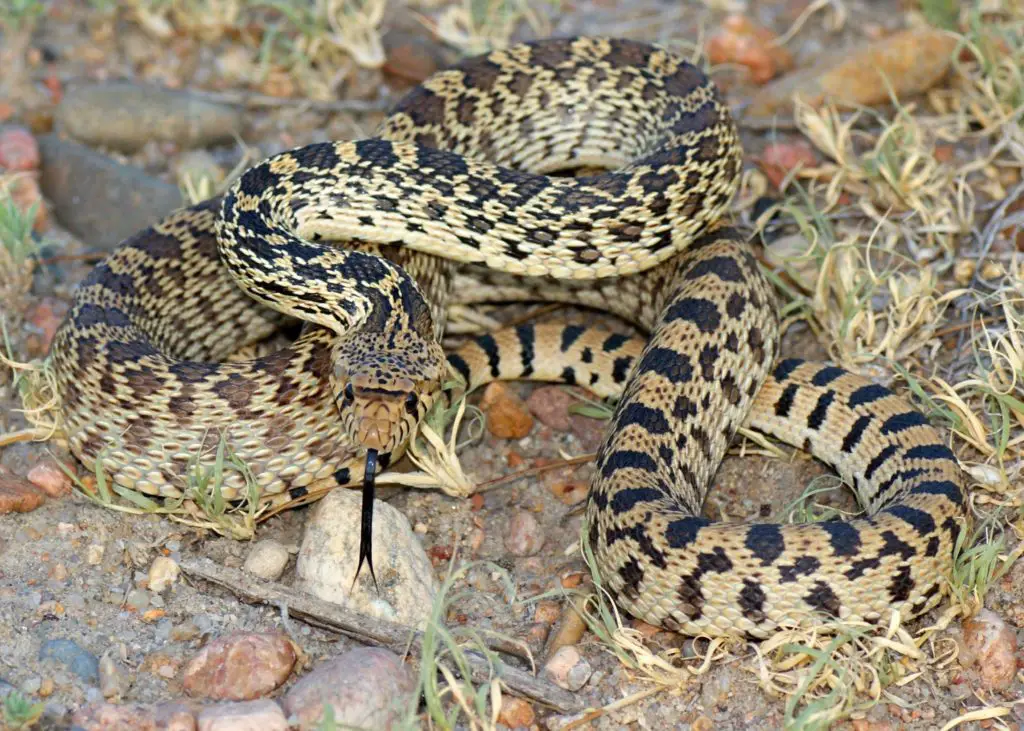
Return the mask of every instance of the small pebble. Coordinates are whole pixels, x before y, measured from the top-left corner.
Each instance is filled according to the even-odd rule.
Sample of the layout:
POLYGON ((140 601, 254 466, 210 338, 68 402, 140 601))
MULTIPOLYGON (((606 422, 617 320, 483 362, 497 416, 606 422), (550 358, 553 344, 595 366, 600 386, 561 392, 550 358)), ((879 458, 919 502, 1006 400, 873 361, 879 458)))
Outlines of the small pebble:
POLYGON ((34 170, 38 168, 40 163, 40 155, 38 145, 33 135, 25 128, 14 126, 0 129, 0 168, 12 172, 21 172, 34 170))
POLYGON ((254 544, 250 550, 243 567, 247 571, 261 578, 269 580, 277 580, 282 574, 289 560, 289 553, 286 547, 274 539, 263 539, 254 544))
POLYGON ((776 189, 781 190, 784 179, 790 172, 798 167, 807 168, 813 168, 818 162, 817 157, 810 144, 802 140, 790 143, 778 142, 767 145, 760 156, 758 162, 762 170, 776 189))
POLYGON ((998 614, 987 609, 982 609, 972 618, 963 623, 963 643, 964 651, 960 660, 966 665, 976 664, 984 688, 997 691, 1006 690, 1013 683, 1017 670, 1017 639, 1015 633, 998 614))
POLYGON ((288 636, 277 633, 237 633, 214 640, 205 646, 186 666, 183 677, 183 687, 191 696, 222 700, 249 700, 266 694, 278 687, 286 681, 297 659, 295 648, 288 636))
POLYGON ((560 687, 575 692, 584 686, 592 673, 591 665, 580 654, 575 646, 569 645, 558 648, 545 664, 543 672, 553 682, 560 687))
POLYGON ((294 684, 281 701, 286 712, 302 731, 318 729, 325 704, 331 704, 338 728, 390 729, 402 716, 416 687, 415 676, 396 654, 384 648, 356 648, 333 659, 321 663, 294 684))
POLYGON ((509 695, 503 695, 498 717, 498 722, 510 728, 528 728, 535 722, 535 714, 531 704, 520 698, 509 695))
POLYGON ((20 690, 23 694, 30 695, 36 694, 40 690, 42 683, 42 678, 35 676, 27 679, 21 683, 20 690))
POLYGON ((86 562, 90 565, 95 566, 102 563, 105 551, 105 547, 100 544, 90 544, 87 548, 86 562))
POLYGON ((114 699, 123 697, 132 685, 132 678, 128 671, 117 657, 118 651, 114 648, 110 648, 100 659, 98 667, 99 675, 99 687, 105 699, 114 699))
POLYGON ((485 389, 479 405, 486 416, 487 430, 496 437, 502 439, 521 439, 529 434, 533 426, 533 418, 523 401, 504 384, 499 382, 491 382, 485 389))
POLYGON ((44 494, 28 481, 14 475, 0 474, 0 515, 12 512, 29 512, 39 507, 45 500, 44 494))
POLYGON ((709 37, 706 47, 709 61, 716 65, 734 63, 745 67, 749 70, 751 79, 758 84, 766 83, 781 72, 793 67, 793 57, 784 46, 775 43, 776 37, 770 30, 758 25, 745 15, 733 14, 724 20, 721 28, 709 37))
POLYGON ((283 711, 277 703, 271 700, 264 699, 240 702, 224 703, 206 707, 197 715, 197 731, 288 731, 289 724, 283 711))
POLYGON ((559 618, 561 611, 560 602, 549 600, 541 600, 535 604, 533 621, 551 625, 559 618))
POLYGON ((148 587, 150 590, 158 594, 163 592, 176 581, 180 573, 180 569, 177 563, 171 558, 164 556, 157 556, 151 564, 147 575, 148 587))
POLYGON ((204 631, 194 621, 186 620, 178 625, 174 626, 170 633, 170 639, 174 641, 189 641, 196 638, 204 631))
POLYGON ((576 401, 566 388, 555 386, 542 386, 535 389, 530 395, 526 402, 529 411, 543 424, 554 430, 567 433, 571 428, 569 408, 576 401))
POLYGON ((132 609, 138 612, 142 612, 149 605, 150 593, 143 589, 132 589, 128 594, 125 600, 125 604, 132 609))
MULTIPOLYGON (((71 492, 72 486, 71 479, 57 465, 50 462, 43 462, 32 467, 26 475, 28 481, 43 491, 51 498, 58 498, 71 492)), ((45 351, 49 349, 49 343, 52 339, 56 329, 63 317, 63 312, 58 317, 54 317, 46 326, 44 336, 46 343, 45 351)))
POLYGON ((43 643, 38 654, 39 661, 55 660, 63 664, 83 680, 95 684, 98 680, 98 659, 71 639, 52 639, 43 643))
POLYGON ((505 539, 505 547, 512 554, 518 556, 531 556, 540 550, 544 542, 544 535, 538 522, 532 514, 523 510, 516 510, 510 518, 505 539))
POLYGON ((578 505, 586 499, 589 491, 589 485, 585 482, 577 480, 569 482, 560 482, 551 486, 551 492, 562 503, 568 505, 578 505))

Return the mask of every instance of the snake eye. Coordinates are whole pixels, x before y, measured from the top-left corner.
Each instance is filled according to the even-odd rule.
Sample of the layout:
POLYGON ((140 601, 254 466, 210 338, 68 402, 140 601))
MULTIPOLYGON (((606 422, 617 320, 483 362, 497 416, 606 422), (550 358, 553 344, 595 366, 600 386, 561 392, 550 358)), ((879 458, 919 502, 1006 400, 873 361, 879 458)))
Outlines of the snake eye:
POLYGON ((350 404, 354 399, 354 386, 350 383, 345 386, 343 394, 345 402, 350 404))
POLYGON ((410 393, 406 396, 405 403, 405 407, 407 412, 412 415, 416 415, 419 402, 418 396, 414 393, 410 393))

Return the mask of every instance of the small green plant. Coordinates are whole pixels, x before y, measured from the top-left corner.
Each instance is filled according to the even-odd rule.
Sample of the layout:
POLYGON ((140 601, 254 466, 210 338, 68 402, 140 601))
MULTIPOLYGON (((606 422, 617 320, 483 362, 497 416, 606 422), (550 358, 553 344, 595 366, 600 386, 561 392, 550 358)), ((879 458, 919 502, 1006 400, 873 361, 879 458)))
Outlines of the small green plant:
POLYGON ((988 590, 994 582, 1001 578, 1024 552, 1024 544, 1019 545, 1009 556, 1003 554, 1006 548, 1006 538, 1002 530, 990 524, 978 527, 973 533, 961 528, 954 549, 954 566, 950 582, 953 595, 960 604, 970 610, 981 606, 988 590))
POLYGON ((476 630, 466 627, 447 628, 444 621, 452 604, 464 597, 463 593, 453 593, 454 586, 473 568, 485 566, 494 571, 504 584, 504 594, 509 601, 515 601, 515 584, 506 570, 489 562, 473 562, 455 568, 454 555, 447 576, 433 604, 421 642, 421 654, 418 690, 405 717, 404 728, 421 729, 419 703, 421 696, 426 708, 427 722, 430 728, 451 729, 455 728, 490 729, 495 727, 501 697, 500 684, 495 667, 500 661, 476 630), (478 684, 473 680, 473 670, 469 660, 469 653, 484 657, 493 668, 489 678, 478 684))
POLYGON ((4 6, 0 13, 0 26, 6 31, 14 33, 31 27, 35 22, 47 9, 47 3, 43 0, 5 0, 4 6))
POLYGON ((32 236, 32 231, 38 208, 38 204, 32 204, 27 211, 21 211, 15 203, 7 190, 3 190, 0 196, 0 242, 15 262, 24 262, 38 250, 32 236))
POLYGON ((6 727, 14 730, 27 729, 36 723, 42 715, 44 708, 44 703, 34 703, 17 691, 11 691, 3 700, 3 716, 6 727))
POLYGON ((929 23, 940 29, 949 30, 956 30, 959 22, 960 4, 959 0, 921 0, 920 4, 922 13, 929 23))

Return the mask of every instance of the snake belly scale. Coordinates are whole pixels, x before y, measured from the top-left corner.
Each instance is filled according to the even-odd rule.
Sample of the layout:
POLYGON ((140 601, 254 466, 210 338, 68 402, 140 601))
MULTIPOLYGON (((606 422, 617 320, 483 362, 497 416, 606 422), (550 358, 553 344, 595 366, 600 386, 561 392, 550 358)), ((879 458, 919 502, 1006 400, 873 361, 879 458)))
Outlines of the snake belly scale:
POLYGON ((741 156, 736 130, 718 93, 700 71, 664 49, 628 41, 584 38, 523 44, 471 60, 431 77, 398 104, 373 139, 315 145, 275 156, 248 171, 224 198, 174 213, 114 251, 78 289, 71 312, 55 338, 54 359, 71 448, 88 466, 98 462, 123 487, 159 495, 178 496, 189 464, 210 462, 219 438, 247 463, 264 494, 297 496, 318 485, 358 482, 368 449, 385 465, 402 454, 411 429, 437 399, 449 367, 474 385, 498 378, 528 378, 586 384, 599 394, 621 396, 599 457, 587 507, 588 539, 606 584, 624 608, 646 621, 688 633, 767 635, 779 627, 837 618, 881 620, 897 609, 909 617, 935 606, 945 592, 958 525, 965 512, 961 472, 939 435, 901 397, 832 365, 775 360, 778 338, 772 293, 741 236, 721 222, 735 188, 741 156), (855 487, 869 514, 860 520, 799 525, 714 524, 699 516, 709 484, 737 428, 744 423, 813 453, 855 487), (621 315, 650 333, 646 342, 576 326, 526 326, 476 339, 446 360, 438 344, 452 302, 531 299, 573 302, 621 315), (253 360, 230 361, 232 352, 305 321, 289 346, 253 360), (552 175, 583 166, 609 170, 577 179, 552 175))

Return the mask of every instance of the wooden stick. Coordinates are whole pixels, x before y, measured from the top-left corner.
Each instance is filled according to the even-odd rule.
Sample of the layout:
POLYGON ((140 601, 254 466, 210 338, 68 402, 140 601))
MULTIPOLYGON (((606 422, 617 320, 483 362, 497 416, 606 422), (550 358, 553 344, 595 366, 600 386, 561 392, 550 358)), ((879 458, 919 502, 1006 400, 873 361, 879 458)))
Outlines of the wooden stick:
MULTIPOLYGON (((371 644, 387 647, 400 655, 412 650, 418 654, 421 650, 422 633, 403 625, 366 616, 275 582, 264 580, 242 571, 220 565, 208 558, 182 558, 179 566, 189 577, 202 579, 227 589, 241 599, 285 608, 289 615, 315 626, 371 644)), ((478 653, 467 651, 473 682, 485 682, 495 673, 511 692, 554 709, 561 713, 572 713, 582 710, 584 704, 570 692, 498 660, 492 665, 478 653)), ((523 657, 523 648, 510 642, 488 638, 486 642, 489 648, 523 657)))

